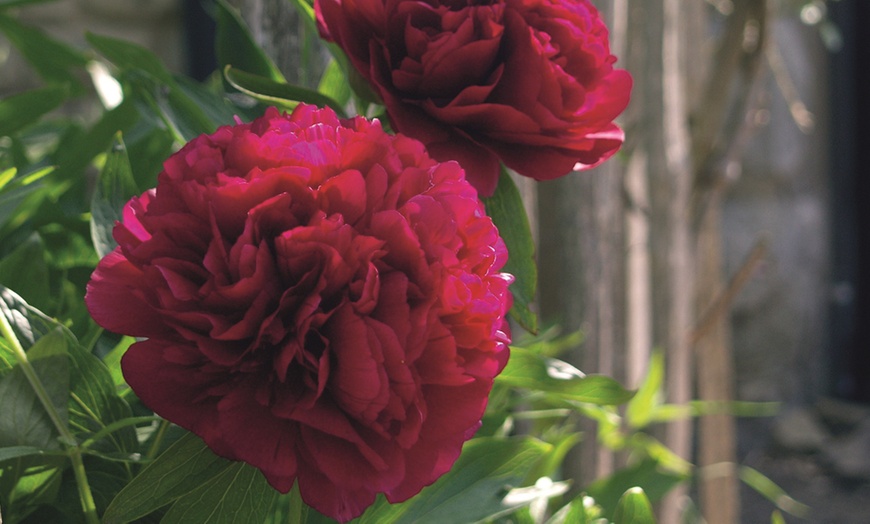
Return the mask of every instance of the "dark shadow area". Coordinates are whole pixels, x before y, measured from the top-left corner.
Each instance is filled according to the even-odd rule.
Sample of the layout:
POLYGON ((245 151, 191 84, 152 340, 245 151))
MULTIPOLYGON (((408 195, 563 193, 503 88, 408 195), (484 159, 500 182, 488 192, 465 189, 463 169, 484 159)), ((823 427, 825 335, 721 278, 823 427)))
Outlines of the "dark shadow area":
POLYGON ((866 29, 870 16, 870 3, 863 0, 844 0, 829 3, 832 17, 844 39, 842 49, 831 55, 830 93, 831 99, 831 179, 833 259, 832 276, 832 309, 831 314, 833 394, 845 399, 870 403, 870 102, 866 94, 870 92, 870 33, 866 29))

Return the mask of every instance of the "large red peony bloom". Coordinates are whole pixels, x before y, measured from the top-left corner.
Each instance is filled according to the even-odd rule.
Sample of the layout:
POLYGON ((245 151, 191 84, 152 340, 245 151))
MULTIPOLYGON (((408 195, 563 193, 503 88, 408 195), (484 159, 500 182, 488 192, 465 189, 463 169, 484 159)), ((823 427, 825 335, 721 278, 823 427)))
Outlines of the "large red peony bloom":
POLYGON ((395 129, 424 142, 433 157, 440 160, 456 159, 467 171, 470 182, 485 196, 491 195, 497 184, 501 161, 519 173, 540 180, 556 178, 573 170, 591 168, 613 155, 623 143, 624 133, 611 121, 628 106, 632 77, 625 71, 612 68, 616 59, 609 51, 608 32, 595 7, 587 0, 316 0, 322 36, 337 43, 382 98, 395 129))
POLYGON ((304 501, 325 514, 344 522, 360 514, 381 492, 393 503, 411 497, 448 470, 479 425, 493 380, 508 360, 506 313, 510 276, 499 272, 506 260, 505 246, 456 162, 435 163, 417 140, 386 134, 378 123, 359 118, 340 121, 332 111, 303 105, 287 116, 273 109, 252 123, 223 127, 211 135, 196 138, 166 161, 156 189, 130 200, 113 234, 119 246, 100 262, 88 287, 86 302, 97 323, 112 331, 147 338, 131 346, 121 362, 125 377, 140 399, 157 413, 199 435, 218 455, 256 465, 276 489, 286 493, 297 480, 304 501))

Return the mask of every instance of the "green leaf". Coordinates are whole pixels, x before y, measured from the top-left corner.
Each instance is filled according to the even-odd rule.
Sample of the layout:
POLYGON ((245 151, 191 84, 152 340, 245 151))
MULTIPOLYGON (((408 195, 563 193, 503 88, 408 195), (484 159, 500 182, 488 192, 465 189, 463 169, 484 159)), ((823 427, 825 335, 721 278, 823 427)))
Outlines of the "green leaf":
POLYGON ((373 524, 427 522, 474 522, 505 513, 520 506, 506 503, 504 499, 509 488, 519 486, 532 468, 552 446, 530 437, 504 439, 487 437, 474 439, 466 443, 460 457, 450 471, 432 485, 422 490, 420 494, 401 504, 390 505, 382 498, 360 518, 360 524, 373 524))
POLYGON ((27 204, 33 199, 44 198, 45 193, 39 191, 45 187, 40 183, 36 183, 22 186, 13 187, 5 191, 0 191, 0 230, 7 226, 12 227, 20 226, 27 218, 29 209, 27 204))
POLYGON ((87 58, 80 52, 48 36, 41 30, 21 24, 13 18, 0 13, 0 29, 46 82, 66 84, 77 94, 84 91, 83 87, 77 74, 78 70, 87 64, 87 58))
POLYGON ((92 200, 90 225, 93 244, 99 256, 103 257, 112 252, 117 245, 112 235, 112 231, 116 223, 122 221, 122 212, 124 206, 130 198, 140 193, 133 178, 130 163, 122 137, 118 134, 115 138, 107 155, 105 164, 99 176, 92 200))
POLYGON ((621 498, 627 490, 636 487, 643 489, 646 497, 653 501, 661 500, 670 490, 679 484, 686 481, 687 477, 661 468, 655 460, 648 459, 620 470, 609 476, 597 480, 588 486, 585 490, 602 508, 606 515, 613 515, 621 498))
POLYGON ((80 181, 86 176, 84 172, 90 165, 97 155, 101 154, 109 147, 117 133, 132 127, 139 118, 139 114, 132 100, 126 100, 118 106, 102 113, 99 120, 90 128, 83 132, 77 133, 66 133, 59 145, 55 160, 59 173, 57 178, 70 181, 77 186, 81 187, 80 181))
POLYGON ((338 61, 333 58, 327 65, 321 78, 318 88, 319 92, 332 99, 342 106, 345 106, 350 100, 352 93, 349 83, 338 61))
POLYGON ((629 402, 626 409, 626 420, 632 428, 645 428, 654 418, 655 413, 659 405, 661 390, 664 378, 664 355, 660 352, 655 352, 652 356, 647 374, 637 393, 629 402))
POLYGON ((8 136, 38 121, 40 117, 59 106, 66 100, 69 94, 69 88, 65 85, 52 85, 32 90, 0 100, 0 136, 8 136))
POLYGON ((103 517, 104 524, 119 524, 129 522, 142 517, 177 500, 231 467, 233 463, 214 454, 199 437, 189 433, 176 442, 150 464, 126 486, 119 493, 107 508, 103 517))
POLYGON ((237 9, 229 4, 224 0, 218 0, 217 5, 216 45, 215 50, 219 65, 222 71, 229 66, 282 83, 286 83, 285 78, 278 68, 255 41, 237 9))
POLYGON ((538 329, 538 319, 530 307, 535 299, 537 287, 537 266, 535 260, 535 247, 525 209, 519 191, 505 168, 503 166, 496 192, 491 196, 482 198, 487 214, 491 217, 507 247, 509 258, 502 271, 512 274, 515 280, 510 289, 515 299, 510 314, 521 326, 535 334, 538 329))
POLYGON ((613 519, 615 523, 624 524, 655 524, 656 520, 649 500, 643 490, 638 487, 633 487, 626 491, 620 499, 615 510, 613 519))
MULTIPOLYGON (((97 434, 102 434, 106 428, 114 423, 131 417, 131 410, 128 404, 117 395, 115 385, 109 371, 103 362, 76 343, 70 345, 69 352, 72 371, 70 384, 71 396, 69 403, 70 426, 74 429, 74 433, 81 439, 90 438, 97 434)), ((115 451, 123 454, 135 451, 138 447, 135 429, 131 426, 122 426, 115 431, 108 433, 96 449, 115 451)))
MULTIPOLYGON (((177 77, 176 82, 177 87, 183 96, 193 102, 201 111, 207 121, 206 129, 213 130, 217 126, 235 124, 237 116, 242 116, 249 113, 245 109, 230 103, 226 97, 216 92, 215 88, 194 81, 186 77, 177 77)), ((261 114, 263 110, 256 110, 256 106, 253 106, 257 117, 261 114)))
POLYGON ((601 513, 601 508, 597 506, 592 498, 584 494, 581 494, 554 514, 552 518, 545 523, 548 524, 591 524, 594 520, 599 518, 601 513))
MULTIPOLYGON (((58 434, 54 424, 31 386, 20 366, 16 366, 12 371, 0 378, 0 398, 3 402, 3 408, 0 412, 0 447, 19 446, 35 447, 42 450, 52 450, 60 448, 57 439, 58 434)), ((68 418, 66 405, 69 393, 70 370, 66 350, 66 336, 58 329, 38 339, 27 352, 30 363, 46 390, 62 422, 66 423, 68 418)))
POLYGON ((796 500, 790 496, 779 486, 762 473, 748 466, 740 466, 739 471, 739 477, 744 483, 766 498, 781 510, 800 518, 807 518, 810 512, 810 507, 796 500))
POLYGON ((0 463, 9 460, 36 455, 40 455, 44 452, 39 448, 31 446, 11 446, 0 448, 0 463))
POLYGON ((8 288, 0 286, 0 314, 4 315, 9 322, 15 336, 24 348, 26 350, 32 346, 41 338, 60 326, 60 324, 29 305, 18 295, 8 288))
POLYGON ((346 117, 343 106, 324 94, 305 88, 277 82, 266 77, 256 75, 239 70, 233 67, 227 66, 224 70, 224 76, 233 87, 246 94, 264 103, 278 106, 287 109, 292 109, 301 102, 312 104, 322 107, 327 106, 331 108, 341 117, 346 117))
POLYGON ((201 134, 213 132, 221 122, 214 122, 195 99, 190 97, 154 53, 142 47, 123 40, 87 33, 86 38, 96 49, 126 74, 123 79, 134 87, 135 94, 147 104, 176 136, 178 141, 185 142, 201 134))
POLYGON ((143 47, 127 41, 99 35, 88 32, 85 39, 99 52, 120 69, 141 71, 167 85, 172 85, 174 82, 171 74, 156 55, 143 47))
POLYGON ((161 524, 233 524, 241 522, 264 522, 278 493, 267 482, 259 470, 245 463, 238 462, 231 465, 212 478, 178 500, 169 510, 161 521, 161 524))
POLYGON ((34 232, 12 252, 0 260, 0 285, 12 287, 30 304, 39 309, 48 309, 51 303, 51 295, 49 285, 49 273, 45 255, 45 246, 39 234, 34 232))
POLYGON ((627 390, 611 377, 596 375, 587 376, 566 362, 533 353, 523 348, 512 347, 509 361, 503 372, 496 378, 497 382, 505 385, 553 394, 565 400, 603 405, 618 405, 627 402, 634 393, 627 390))

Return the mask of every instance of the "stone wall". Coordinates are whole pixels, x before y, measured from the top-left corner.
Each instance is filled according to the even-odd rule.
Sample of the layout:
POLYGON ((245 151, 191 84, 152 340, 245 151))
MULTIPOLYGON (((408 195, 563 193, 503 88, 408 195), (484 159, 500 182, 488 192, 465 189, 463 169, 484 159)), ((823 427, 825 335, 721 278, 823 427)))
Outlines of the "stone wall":
POLYGON ((762 237, 768 242, 769 256, 761 269, 743 290, 735 304, 732 316, 738 398, 745 400, 773 400, 794 403, 810 402, 830 390, 826 322, 830 294, 829 277, 830 253, 827 136, 826 52, 816 29, 808 27, 793 17, 779 17, 774 26, 776 49, 770 58, 784 68, 769 68, 762 98, 763 106, 754 117, 765 123, 751 138, 739 178, 729 189, 724 209, 725 264, 727 274, 733 274, 756 241, 762 237), (782 93, 789 91, 788 78, 792 82, 796 93, 812 115, 812 119, 782 93), (776 75, 770 69, 780 69, 776 75), (788 79, 782 76, 787 69, 788 79))

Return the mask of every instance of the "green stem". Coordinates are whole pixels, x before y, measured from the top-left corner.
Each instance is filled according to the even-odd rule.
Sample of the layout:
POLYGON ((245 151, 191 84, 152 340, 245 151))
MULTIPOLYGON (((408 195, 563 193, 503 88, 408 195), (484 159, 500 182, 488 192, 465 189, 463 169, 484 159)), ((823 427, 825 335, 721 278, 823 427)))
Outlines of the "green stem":
POLYGON ((146 459, 149 461, 154 459, 159 451, 161 444, 170 425, 169 421, 163 418, 158 428, 151 446, 146 454, 146 459))
POLYGON ((73 436, 55 408, 45 388, 31 364, 23 347, 14 332, 5 314, 0 313, 0 333, 10 344, 16 359, 31 387, 43 406, 59 433, 61 442, 67 447, 67 455, 70 459, 76 480, 83 511, 88 524, 99 524, 95 503, 86 475, 80 449, 73 436))

